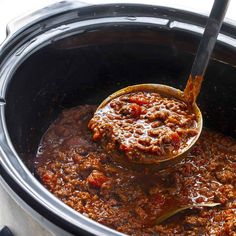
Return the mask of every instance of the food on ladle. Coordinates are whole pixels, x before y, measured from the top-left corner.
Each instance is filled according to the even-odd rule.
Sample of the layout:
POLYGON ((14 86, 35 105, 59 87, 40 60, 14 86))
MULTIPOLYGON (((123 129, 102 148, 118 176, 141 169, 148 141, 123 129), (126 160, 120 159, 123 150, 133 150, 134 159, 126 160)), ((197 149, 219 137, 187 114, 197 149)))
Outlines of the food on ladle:
POLYGON ((175 98, 168 97, 152 92, 143 92, 141 91, 124 94, 113 99, 104 106, 98 109, 89 123, 89 127, 92 131, 94 141, 100 141, 107 151, 112 151, 117 149, 123 152, 128 159, 135 162, 144 162, 149 158, 163 159, 167 157, 178 155, 181 151, 189 145, 194 137, 198 134, 197 125, 197 119, 192 107, 187 105, 186 103, 175 98))

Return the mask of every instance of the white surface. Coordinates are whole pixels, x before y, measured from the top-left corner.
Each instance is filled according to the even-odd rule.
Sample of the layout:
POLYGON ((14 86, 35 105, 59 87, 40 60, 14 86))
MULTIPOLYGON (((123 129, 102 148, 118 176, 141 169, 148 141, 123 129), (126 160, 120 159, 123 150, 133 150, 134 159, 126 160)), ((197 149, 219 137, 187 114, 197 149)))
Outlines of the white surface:
MULTIPOLYGON (((28 12, 30 12, 37 9, 57 1, 55 0, 0 0, 0 44, 4 40, 6 33, 6 26, 8 22, 17 17, 28 12)), ((187 10, 191 10, 196 12, 200 12, 205 14, 209 14, 211 7, 213 3, 213 0, 197 0, 199 1, 193 0, 82 0, 82 2, 92 3, 96 4, 116 2, 129 2, 144 3, 156 5, 162 5, 169 6, 175 8, 181 8, 187 10)), ((225 18, 236 21, 236 0, 231 0, 229 8, 225 18)))
POLYGON ((1 202, 0 215, 0 231, 5 225, 10 229, 14 236, 73 236, 50 222, 31 208, 12 191, 0 177, 0 198, 1 202))

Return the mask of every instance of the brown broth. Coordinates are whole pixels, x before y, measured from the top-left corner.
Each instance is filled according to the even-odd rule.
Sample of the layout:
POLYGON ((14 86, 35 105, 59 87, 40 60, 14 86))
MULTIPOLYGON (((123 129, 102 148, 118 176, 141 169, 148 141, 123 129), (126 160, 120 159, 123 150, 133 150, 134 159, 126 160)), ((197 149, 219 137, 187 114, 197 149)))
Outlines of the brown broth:
POLYGON ((36 170, 43 185, 58 198, 68 205, 84 215, 98 222, 124 233, 132 235, 236 235, 236 154, 235 149, 236 141, 218 133, 204 129, 200 138, 187 158, 180 163, 158 172, 154 172, 146 168, 137 170, 123 167, 117 164, 113 159, 112 155, 108 153, 97 143, 93 141, 91 131, 87 128, 89 120, 91 119, 96 108, 95 106, 85 105, 63 111, 56 121, 52 124, 44 135, 39 146, 39 150, 34 160, 36 170), (155 220, 161 213, 166 211, 176 204, 192 204, 205 202, 218 202, 222 205, 212 208, 200 208, 188 210, 177 214, 159 225, 155 225, 155 220))

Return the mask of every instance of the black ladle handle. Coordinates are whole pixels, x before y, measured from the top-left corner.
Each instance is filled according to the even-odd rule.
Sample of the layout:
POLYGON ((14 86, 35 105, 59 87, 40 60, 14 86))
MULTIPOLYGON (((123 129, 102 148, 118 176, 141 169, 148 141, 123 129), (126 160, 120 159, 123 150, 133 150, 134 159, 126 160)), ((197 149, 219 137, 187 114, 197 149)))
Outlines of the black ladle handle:
POLYGON ((207 67, 211 55, 221 27, 228 7, 230 0, 215 0, 209 17, 202 37, 193 63, 190 76, 184 92, 185 97, 187 98, 189 102, 195 102, 197 96, 200 91, 201 83, 207 67), (190 95, 191 91, 193 92, 192 96, 190 95))

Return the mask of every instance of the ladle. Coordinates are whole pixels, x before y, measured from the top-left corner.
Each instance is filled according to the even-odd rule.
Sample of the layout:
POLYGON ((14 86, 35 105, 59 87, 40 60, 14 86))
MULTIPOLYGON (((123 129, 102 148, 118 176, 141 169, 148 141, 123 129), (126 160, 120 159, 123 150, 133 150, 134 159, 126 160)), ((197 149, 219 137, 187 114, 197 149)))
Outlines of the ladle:
POLYGON ((100 105, 97 109, 97 111, 102 108, 112 100, 117 97, 121 96, 121 95, 133 92, 144 91, 155 92, 165 96, 172 97, 185 102, 192 106, 193 110, 196 115, 197 119, 197 127, 198 133, 186 148, 182 149, 177 155, 169 157, 165 159, 161 158, 148 158, 148 162, 142 162, 142 164, 160 164, 164 166, 167 164, 174 163, 182 158, 186 156, 186 154, 197 141, 201 133, 203 124, 201 112, 196 103, 197 96, 198 96, 206 69, 211 55, 216 41, 225 15, 228 7, 229 0, 215 0, 209 17, 195 57, 186 87, 185 86, 184 92, 175 88, 166 85, 158 84, 140 84, 126 87, 114 93, 105 99, 100 105))

